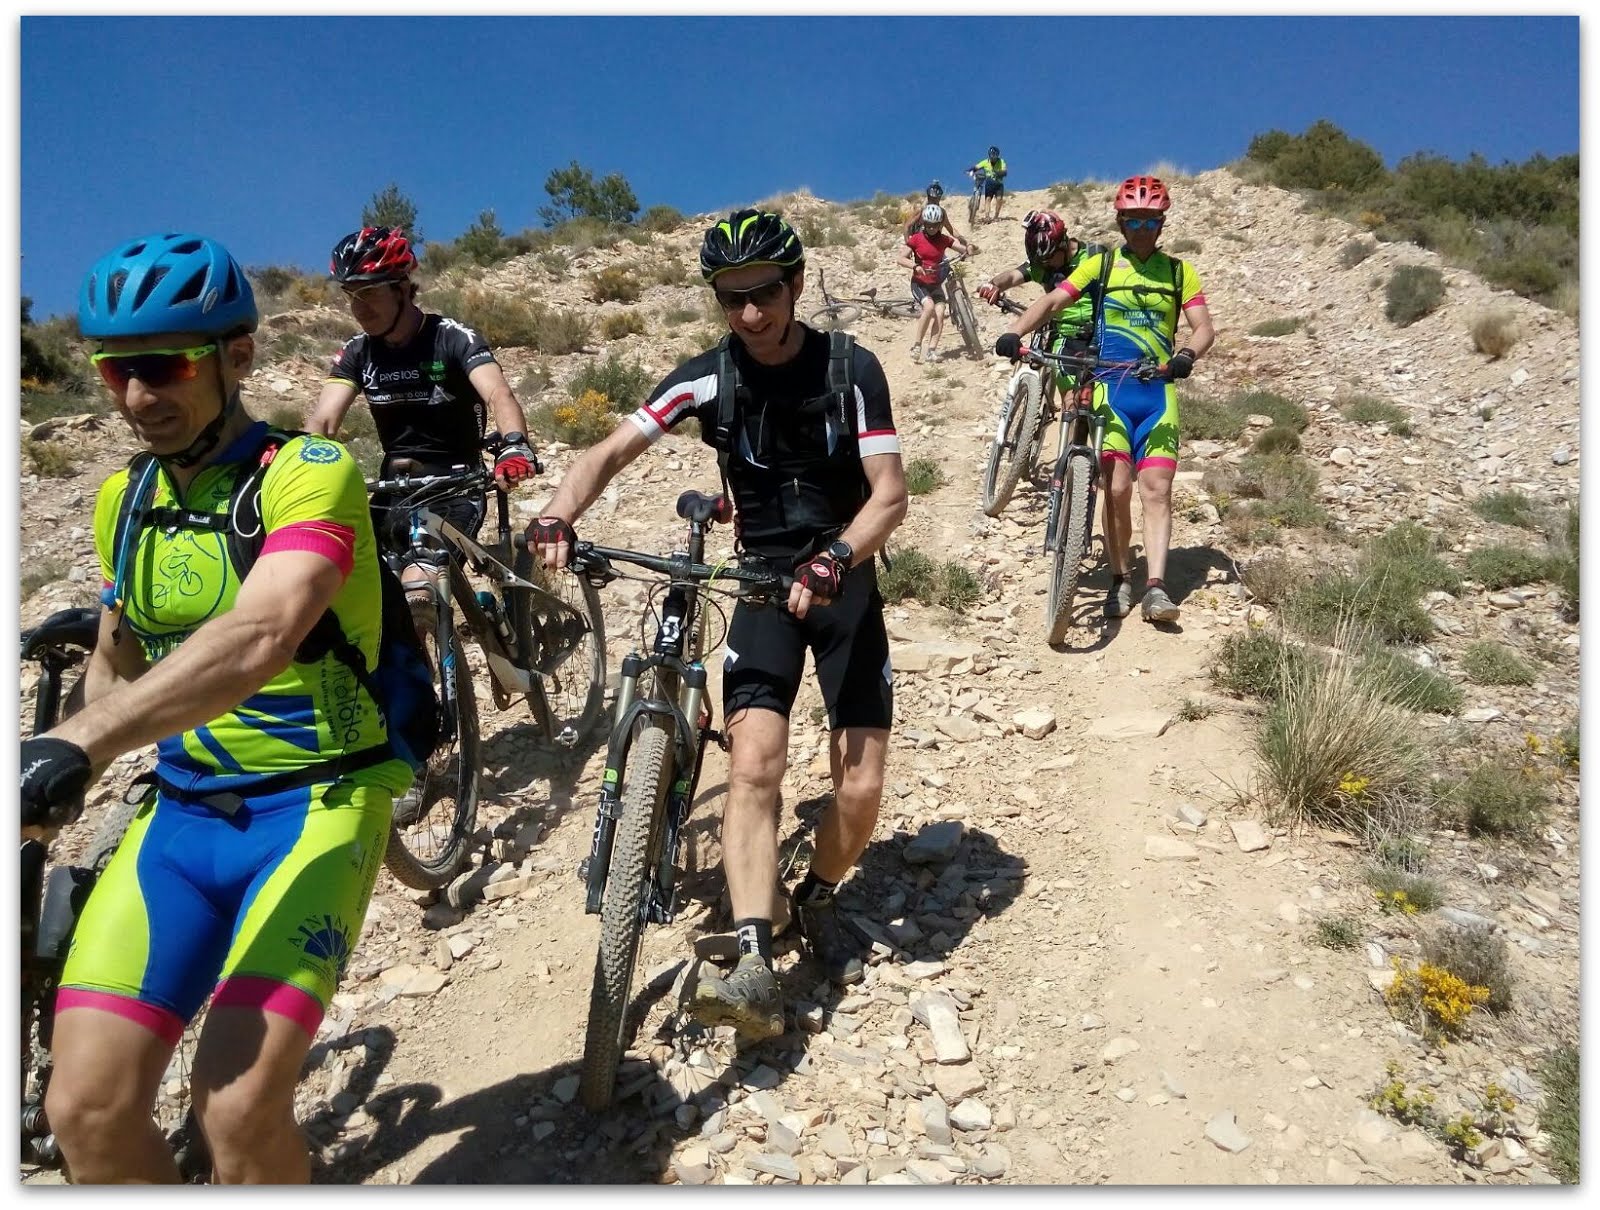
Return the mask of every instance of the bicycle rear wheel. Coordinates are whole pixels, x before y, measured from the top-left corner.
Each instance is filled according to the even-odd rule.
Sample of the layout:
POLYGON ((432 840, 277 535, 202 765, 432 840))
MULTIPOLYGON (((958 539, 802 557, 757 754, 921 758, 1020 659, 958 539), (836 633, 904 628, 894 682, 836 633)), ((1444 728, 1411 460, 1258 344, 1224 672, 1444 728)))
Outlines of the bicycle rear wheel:
POLYGON ((831 304, 812 313, 807 321, 811 327, 826 331, 847 327, 861 317, 861 309, 855 306, 842 304, 831 304))
POLYGON ((968 294, 960 278, 952 274, 948 282, 951 315, 970 357, 976 358, 981 356, 982 350, 975 317, 968 294))
POLYGON ((480 769, 479 726, 472 678, 464 652, 454 637, 451 610, 432 601, 412 604, 412 614, 421 635, 442 703, 441 735, 437 749, 417 775, 410 790, 396 800, 384 864, 401 883, 414 889, 431 890, 446 887, 464 864, 476 823, 480 769))
MULTIPOLYGON (((605 711, 604 693, 607 674, 607 653, 603 609, 597 588, 584 577, 571 573, 548 573, 539 566, 533 554, 519 548, 513 562, 513 571, 518 577, 540 585, 583 618, 584 630, 567 656, 549 677, 534 676, 536 689, 543 694, 550 727, 547 740, 571 747, 592 733, 605 711)), ((511 620, 525 663, 536 664, 547 649, 563 647, 574 640, 573 634, 548 632, 542 627, 533 597, 525 590, 510 593, 511 620)), ((536 720, 542 716, 536 705, 533 709, 536 720)))
POLYGON ((1040 382, 1038 374, 1022 374, 1015 380, 1004 406, 996 434, 991 443, 982 486, 982 507, 985 514, 997 518, 1005 509, 1025 468, 1031 463, 1040 407, 1040 382))
POLYGON ((603 897, 600 940, 595 963, 580 1086, 581 1102, 592 1111, 603 1110, 611 1102, 618 1068, 629 1038, 627 1029, 631 984, 641 941, 650 875, 658 865, 666 796, 671 782, 672 734, 662 726, 649 726, 636 735, 630 747, 624 775, 621 815, 603 897))
POLYGON ((1054 645, 1063 641, 1071 625, 1071 610, 1092 524, 1090 491, 1093 461, 1088 452, 1069 453, 1061 488, 1052 487, 1051 515, 1047 522, 1047 537, 1051 538, 1052 562, 1045 614, 1048 644, 1054 645))
POLYGON ((920 313, 920 305, 913 300, 907 299, 889 303, 881 304, 881 310, 887 316, 901 319, 914 318, 920 313))

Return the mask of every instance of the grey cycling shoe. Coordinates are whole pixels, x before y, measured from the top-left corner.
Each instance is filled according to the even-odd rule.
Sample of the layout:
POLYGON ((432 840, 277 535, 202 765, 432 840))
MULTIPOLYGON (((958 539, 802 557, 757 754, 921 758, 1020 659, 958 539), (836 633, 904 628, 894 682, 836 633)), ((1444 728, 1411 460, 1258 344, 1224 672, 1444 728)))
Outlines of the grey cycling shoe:
POLYGON ((705 1026, 732 1025, 742 1038, 757 1040, 778 1036, 784 1032, 784 1017, 782 996, 774 972, 757 954, 747 954, 741 957, 734 971, 725 978, 715 973, 703 973, 697 985, 688 1012, 694 1020, 705 1026))
POLYGON ((1180 615, 1180 609, 1170 598, 1161 585, 1147 589, 1142 601, 1142 616, 1146 622, 1176 622, 1180 615))
POLYGON ((1116 583, 1109 592, 1104 605, 1104 615, 1108 618, 1123 618, 1131 612, 1132 605, 1131 586, 1126 579, 1116 583))

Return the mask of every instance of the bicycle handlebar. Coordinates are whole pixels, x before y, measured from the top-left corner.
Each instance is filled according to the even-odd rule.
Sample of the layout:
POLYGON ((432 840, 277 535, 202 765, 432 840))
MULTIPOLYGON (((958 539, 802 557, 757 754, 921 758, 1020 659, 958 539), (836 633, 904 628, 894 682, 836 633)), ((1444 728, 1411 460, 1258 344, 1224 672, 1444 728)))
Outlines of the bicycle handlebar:
MULTIPOLYGON (((659 556, 580 541, 572 549, 568 565, 574 572, 612 577, 616 574, 609 564, 613 561, 629 563, 667 576, 676 581, 707 583, 715 581, 732 581, 740 586, 744 596, 774 596, 787 593, 794 580, 793 576, 780 572, 737 564, 716 566, 691 562, 686 555, 659 556)), ((526 533, 513 536, 513 544, 520 549, 528 550, 529 542, 526 533)))
POLYGON ((366 488, 369 494, 381 491, 412 492, 437 489, 447 486, 467 488, 487 485, 493 478, 486 468, 467 468, 441 475, 414 476, 402 475, 395 478, 366 480, 366 488))
POLYGON ((1036 364, 1049 362, 1072 372, 1094 375, 1107 371, 1124 371, 1143 383, 1168 378, 1168 364, 1148 358, 1131 361, 1118 361, 1103 359, 1092 353, 1057 354, 1029 347, 1020 350, 1021 358, 1036 364))

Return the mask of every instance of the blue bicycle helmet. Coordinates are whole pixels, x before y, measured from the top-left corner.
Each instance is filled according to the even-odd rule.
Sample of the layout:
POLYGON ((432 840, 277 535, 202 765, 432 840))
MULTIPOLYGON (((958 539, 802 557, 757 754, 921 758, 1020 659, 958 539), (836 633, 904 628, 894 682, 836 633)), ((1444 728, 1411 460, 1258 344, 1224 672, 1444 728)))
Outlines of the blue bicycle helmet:
POLYGON ((218 335, 255 331, 259 316, 250 283, 239 265, 220 243, 194 234, 164 233, 128 240, 100 258, 90 269, 80 289, 78 315, 82 336, 99 339, 190 332, 218 335))

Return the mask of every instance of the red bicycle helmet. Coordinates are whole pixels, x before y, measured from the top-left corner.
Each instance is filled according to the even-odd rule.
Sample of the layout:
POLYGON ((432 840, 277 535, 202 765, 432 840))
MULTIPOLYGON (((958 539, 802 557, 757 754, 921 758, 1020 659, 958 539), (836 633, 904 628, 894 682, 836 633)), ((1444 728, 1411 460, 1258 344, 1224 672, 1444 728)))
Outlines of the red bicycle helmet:
POLYGON ((361 284, 404 280, 417 268, 418 260, 401 228, 378 226, 363 228, 344 237, 334 246, 330 261, 330 275, 341 284, 361 284))
POLYGON ((1152 176, 1140 175, 1126 179, 1119 187, 1114 197, 1114 209, 1119 212, 1126 210, 1154 210, 1164 212, 1170 208, 1171 200, 1165 185, 1160 179, 1152 176))
POLYGON ((1067 239, 1067 230, 1064 221, 1056 212, 1046 211, 1029 211, 1023 220, 1025 227, 1025 247, 1030 260, 1041 261, 1049 258, 1067 239))

